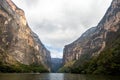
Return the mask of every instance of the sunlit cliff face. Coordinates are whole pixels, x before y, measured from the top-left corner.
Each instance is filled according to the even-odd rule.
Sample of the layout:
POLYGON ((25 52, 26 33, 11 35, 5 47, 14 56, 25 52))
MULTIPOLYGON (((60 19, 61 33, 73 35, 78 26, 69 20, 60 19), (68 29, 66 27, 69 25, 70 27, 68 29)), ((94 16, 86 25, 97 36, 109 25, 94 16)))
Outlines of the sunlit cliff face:
POLYGON ((15 65, 18 63, 19 63, 27 65, 34 64, 34 63, 39 65, 40 64, 44 65, 47 68, 49 68, 49 63, 51 58, 50 53, 44 46, 41 42, 39 38, 29 27, 26 20, 24 13, 24 11, 20 9, 10 0, 0 0, 0 45, 0 61, 3 61, 1 62, 10 64, 15 65))

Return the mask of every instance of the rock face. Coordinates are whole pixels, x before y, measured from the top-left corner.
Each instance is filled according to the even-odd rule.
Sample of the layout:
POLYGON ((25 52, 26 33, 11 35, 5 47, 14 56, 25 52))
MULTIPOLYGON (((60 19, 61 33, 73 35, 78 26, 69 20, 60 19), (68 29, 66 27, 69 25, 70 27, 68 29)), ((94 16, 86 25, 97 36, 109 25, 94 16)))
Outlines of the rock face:
POLYGON ((91 28, 84 33, 83 34, 81 37, 72 43, 68 45, 66 45, 64 49, 63 60, 64 65, 65 64, 72 61, 77 60, 79 59, 81 55, 86 53, 86 55, 88 51, 86 50, 90 49, 89 46, 89 42, 88 44, 89 38, 90 40, 93 35, 96 29, 96 27, 92 27, 94 28, 91 28))
POLYGON ((112 46, 112 41, 113 43, 116 39, 120 38, 120 32, 119 34, 120 30, 120 0, 113 0, 112 4, 111 5, 107 11, 104 17, 103 18, 96 27, 94 27, 88 30, 78 39, 74 42, 70 44, 65 46, 64 51, 63 59, 63 63, 66 64, 72 61, 81 60, 81 64, 83 60, 89 60, 90 58, 94 56, 98 56, 104 49, 110 46, 112 46))
POLYGON ((50 59, 51 61, 50 53, 44 46, 41 42, 36 34, 32 32, 27 23, 26 19, 24 15, 24 11, 20 9, 10 0, 0 0, 0 61, 3 63, 5 63, 13 65, 19 62, 19 63, 27 65, 34 64, 40 64, 44 65, 47 69, 50 69, 50 59))
POLYGON ((58 72, 58 71, 62 65, 62 59, 58 58, 52 58, 51 61, 51 72, 58 72))

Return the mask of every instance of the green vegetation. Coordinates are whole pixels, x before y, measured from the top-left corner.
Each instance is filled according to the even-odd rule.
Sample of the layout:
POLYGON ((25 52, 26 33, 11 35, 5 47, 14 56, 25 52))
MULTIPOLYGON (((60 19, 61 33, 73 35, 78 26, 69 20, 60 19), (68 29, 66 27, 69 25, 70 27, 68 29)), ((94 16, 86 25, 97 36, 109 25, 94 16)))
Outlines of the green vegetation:
POLYGON ((72 65, 76 62, 75 61, 71 61, 73 62, 70 62, 66 64, 61 68, 60 68, 58 72, 63 72, 67 73, 71 72, 72 65))
POLYGON ((37 73, 37 72, 41 73, 46 72, 50 72, 48 70, 43 67, 45 66, 32 64, 30 65, 23 65, 25 64, 14 65, 4 64, 0 62, 0 72, 6 73, 7 72, 12 73, 16 72, 17 73, 31 73, 29 72, 37 73))
POLYGON ((92 59, 85 62, 81 65, 77 66, 74 65, 70 67, 64 67, 59 71, 64 72, 79 73, 87 74, 85 73, 90 74, 112 74, 117 75, 115 74, 120 74, 120 43, 118 47, 117 45, 116 48, 107 50, 102 52, 98 57, 93 57, 92 59))
POLYGON ((74 68, 74 66, 71 70, 72 73, 81 73, 96 74, 115 74, 113 75, 118 74, 120 74, 120 43, 119 46, 116 47, 116 48, 103 51, 98 57, 94 57, 90 60, 87 62, 86 62, 81 66, 74 68))
POLYGON ((116 75, 120 75, 120 36, 116 34, 116 37, 115 35, 113 39, 111 35, 110 33, 110 35, 107 40, 108 40, 106 44, 106 48, 97 56, 92 57, 91 59, 82 61, 80 60, 76 61, 71 67, 64 67, 60 70, 63 72, 67 72, 65 71, 67 70, 72 73, 76 73, 91 74, 103 74, 116 75))

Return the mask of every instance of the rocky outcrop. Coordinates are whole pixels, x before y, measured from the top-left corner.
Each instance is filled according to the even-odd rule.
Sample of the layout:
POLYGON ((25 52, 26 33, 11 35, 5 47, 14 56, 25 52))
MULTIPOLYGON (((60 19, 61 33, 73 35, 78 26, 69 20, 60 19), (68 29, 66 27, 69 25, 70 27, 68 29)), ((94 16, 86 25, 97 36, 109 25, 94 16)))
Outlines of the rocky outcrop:
POLYGON ((93 35, 96 29, 96 27, 92 27, 94 28, 91 28, 84 33, 83 34, 81 37, 72 43, 68 45, 65 46, 63 56, 63 63, 65 64, 72 61, 77 60, 79 59, 81 55, 86 53, 87 51, 86 50, 90 49, 88 45, 89 45, 88 40, 89 42, 89 38, 90 40, 93 35))
POLYGON ((17 63, 26 64, 24 65, 29 65, 34 64, 41 65, 41 64, 48 69, 49 68, 50 70, 50 62, 51 56, 50 58, 50 53, 44 46, 41 42, 36 34, 32 32, 32 31, 29 27, 26 20, 24 13, 24 11, 20 9, 10 0, 0 0, 0 60, 3 64, 4 63, 12 65, 16 65, 17 63))
POLYGON ((63 59, 63 63, 66 64, 72 61, 80 60, 80 63, 78 64, 82 64, 82 62, 86 61, 84 60, 89 60, 90 58, 94 56, 98 56, 103 50, 109 46, 112 46, 112 42, 113 42, 118 39, 120 34, 119 35, 120 27, 120 0, 113 0, 113 1, 111 5, 107 11, 105 15, 98 25, 97 26, 92 28, 88 30, 78 39, 74 42, 70 44, 65 46, 64 50, 63 59))
POLYGON ((37 48, 40 54, 36 56, 38 56, 38 58, 41 58, 41 63, 49 69, 50 72, 51 68, 51 58, 50 51, 47 50, 42 43, 39 38, 35 33, 33 33, 33 37, 36 42, 38 45, 36 46, 36 50, 37 48))

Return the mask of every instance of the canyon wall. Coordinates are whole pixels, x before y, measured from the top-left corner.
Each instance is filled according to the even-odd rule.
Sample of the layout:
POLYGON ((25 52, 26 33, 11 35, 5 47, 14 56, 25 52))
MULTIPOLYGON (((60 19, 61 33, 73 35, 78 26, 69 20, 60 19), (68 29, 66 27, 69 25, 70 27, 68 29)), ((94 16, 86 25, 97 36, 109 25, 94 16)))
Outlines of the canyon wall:
POLYGON ((4 64, 13 65, 17 65, 18 63, 26 65, 36 64, 37 65, 42 65, 46 68, 50 70, 50 64, 51 58, 50 53, 44 46, 41 42, 37 35, 30 29, 27 23, 25 16, 24 11, 19 8, 10 0, 0 0, 0 62, 4 64))
MULTIPOLYGON (((105 54, 108 55, 110 52, 108 52, 112 49, 116 49, 117 48, 117 50, 120 50, 120 48, 114 46, 119 46, 120 34, 120 0, 113 0, 110 7, 108 9, 106 13, 102 19, 98 24, 96 27, 93 27, 88 30, 84 33, 83 32, 82 36, 72 43, 68 45, 65 46, 63 56, 63 62, 64 66, 68 64, 70 65, 68 66, 72 66, 76 64, 76 66, 84 64, 87 60, 88 61, 94 57, 98 57, 99 58, 98 56, 105 53, 102 52, 106 51, 108 54, 105 54)), ((113 52, 110 53, 113 54, 113 52)), ((108 58, 110 57, 109 55, 108 58)), ((107 56, 103 56, 105 57, 107 56)))

